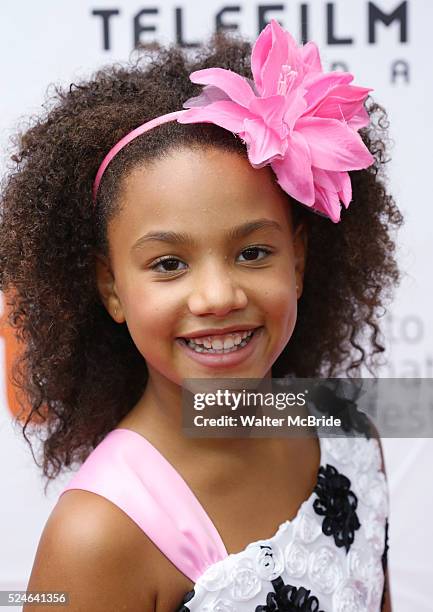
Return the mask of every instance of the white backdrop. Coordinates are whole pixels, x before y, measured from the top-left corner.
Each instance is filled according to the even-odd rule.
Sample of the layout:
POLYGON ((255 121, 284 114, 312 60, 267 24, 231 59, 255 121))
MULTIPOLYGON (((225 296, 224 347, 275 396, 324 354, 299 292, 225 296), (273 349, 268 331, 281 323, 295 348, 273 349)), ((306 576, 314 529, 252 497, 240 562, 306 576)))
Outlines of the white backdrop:
MULTIPOLYGON (((48 83, 70 84, 104 64, 127 59, 137 40, 179 41, 188 44, 202 40, 214 30, 216 22, 230 24, 245 36, 257 37, 261 20, 275 17, 300 40, 303 31, 320 45, 325 68, 344 67, 356 74, 356 84, 373 87, 375 99, 388 109, 393 145, 389 174, 391 190, 404 214, 406 223, 399 236, 399 260, 405 275, 393 306, 385 320, 388 354, 381 375, 400 377, 433 377, 432 325, 433 295, 433 276, 430 272, 433 252, 430 225, 433 221, 432 198, 429 187, 432 157, 430 147, 433 131, 429 113, 433 90, 431 74, 433 6, 432 0, 341 0, 326 2, 322 0, 267 2, 210 0, 200 3, 195 0, 130 0, 94 1, 40 0, 36 3, 4 0, 0 3, 0 65, 1 69, 0 170, 4 170, 10 138, 26 116, 40 113, 48 83)), ((433 463, 432 439, 385 440, 383 442, 391 494, 390 546, 389 559, 394 612, 426 612, 433 610, 433 526, 433 493, 430 481, 430 467, 433 463)), ((0 509, 0 589, 25 588, 41 530, 63 484, 56 482, 46 498, 43 493, 43 482, 26 446, 12 424, 3 380, 0 386, 0 475, 2 498, 0 509)))

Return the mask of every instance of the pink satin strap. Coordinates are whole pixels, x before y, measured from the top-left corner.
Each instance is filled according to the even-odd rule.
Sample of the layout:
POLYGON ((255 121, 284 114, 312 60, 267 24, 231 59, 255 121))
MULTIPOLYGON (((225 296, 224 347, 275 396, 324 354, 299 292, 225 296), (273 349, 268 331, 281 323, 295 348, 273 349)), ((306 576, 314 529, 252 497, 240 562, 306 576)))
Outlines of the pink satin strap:
POLYGON ((152 444, 139 434, 128 429, 117 429, 110 432, 89 456, 64 490, 79 489, 90 491, 104 497, 124 511, 175 566, 194 583, 209 566, 226 557, 228 553, 216 528, 200 503, 187 484, 175 469, 152 444))

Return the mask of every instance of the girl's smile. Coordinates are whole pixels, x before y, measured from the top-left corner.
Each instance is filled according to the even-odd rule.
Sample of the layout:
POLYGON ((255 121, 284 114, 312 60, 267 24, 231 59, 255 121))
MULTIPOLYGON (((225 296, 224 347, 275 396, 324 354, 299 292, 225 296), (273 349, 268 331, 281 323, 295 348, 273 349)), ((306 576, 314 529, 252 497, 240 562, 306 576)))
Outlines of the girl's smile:
POLYGON ((124 180, 120 194, 120 211, 108 225, 109 260, 99 259, 98 274, 100 290, 109 311, 119 323, 125 321, 136 345, 146 361, 150 376, 180 385, 183 378, 223 375, 250 378, 263 378, 288 342, 294 328, 305 259, 305 232, 303 226, 293 229, 289 199, 279 188, 269 167, 256 170, 239 154, 218 148, 175 149, 164 157, 136 167, 124 180))
POLYGON ((247 332, 236 334, 223 334, 224 341, 213 335, 212 340, 204 341, 202 345, 198 342, 195 346, 181 338, 177 339, 177 341, 187 355, 198 363, 206 366, 216 368, 234 366, 253 355, 261 338, 262 325, 247 332), (235 340, 231 340, 228 336, 235 336, 235 340))

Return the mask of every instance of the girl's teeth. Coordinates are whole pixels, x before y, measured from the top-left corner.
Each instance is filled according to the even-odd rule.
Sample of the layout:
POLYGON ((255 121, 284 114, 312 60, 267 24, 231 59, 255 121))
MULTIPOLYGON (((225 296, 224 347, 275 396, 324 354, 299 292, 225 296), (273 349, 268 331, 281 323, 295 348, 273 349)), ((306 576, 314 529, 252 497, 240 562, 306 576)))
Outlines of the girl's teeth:
POLYGON ((210 337, 191 339, 187 341, 190 342, 194 345, 203 346, 206 348, 214 348, 218 350, 224 348, 230 348, 231 346, 240 344, 241 341, 249 336, 252 333, 251 330, 242 332, 232 333, 227 337, 223 339, 209 336, 210 337), (229 344, 225 347, 227 342, 233 342, 233 345, 229 344))
POLYGON ((196 342, 192 340, 186 340, 187 345, 192 349, 199 353, 203 352, 214 353, 232 352, 243 347, 248 343, 254 332, 252 331, 248 331, 241 334, 236 334, 231 338, 227 338, 223 341, 217 338, 211 341, 210 338, 206 338, 201 342, 196 342))

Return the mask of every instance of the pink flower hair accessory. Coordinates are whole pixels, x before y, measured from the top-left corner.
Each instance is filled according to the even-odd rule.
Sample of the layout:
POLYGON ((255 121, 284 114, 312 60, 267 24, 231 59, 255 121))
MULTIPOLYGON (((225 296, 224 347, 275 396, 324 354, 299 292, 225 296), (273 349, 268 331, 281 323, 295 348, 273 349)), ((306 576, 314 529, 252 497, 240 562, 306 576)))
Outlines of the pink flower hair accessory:
POLYGON ((347 208, 352 198, 351 180, 347 171, 365 169, 375 162, 357 131, 369 124, 369 118, 364 103, 371 89, 351 85, 354 75, 344 72, 323 72, 318 48, 312 41, 302 47, 273 19, 259 35, 253 47, 251 57, 252 80, 226 69, 212 68, 196 71, 190 74, 191 81, 204 86, 201 94, 186 101, 183 110, 161 116, 138 127, 119 141, 105 157, 95 178, 93 194, 95 200, 102 175, 113 157, 134 138, 160 124, 175 120, 182 124, 199 123, 213 123, 237 135, 245 142, 250 163, 255 169, 270 165, 281 188, 290 196, 302 204, 336 222, 340 220, 341 203, 347 208))

